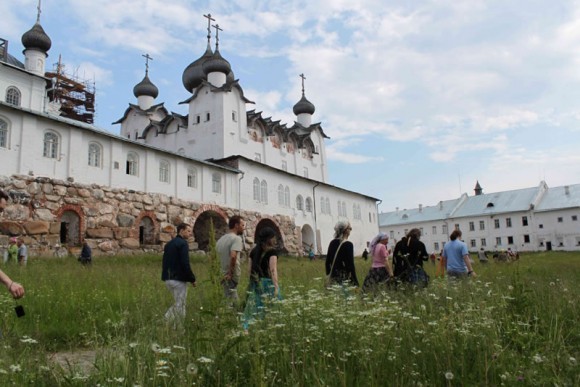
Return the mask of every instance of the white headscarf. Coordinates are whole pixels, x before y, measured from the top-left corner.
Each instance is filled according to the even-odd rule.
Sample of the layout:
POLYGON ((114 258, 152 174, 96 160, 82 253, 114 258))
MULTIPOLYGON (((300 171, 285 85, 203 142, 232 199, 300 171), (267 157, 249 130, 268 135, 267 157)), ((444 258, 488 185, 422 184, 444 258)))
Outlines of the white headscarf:
POLYGON ((344 234, 348 227, 349 229, 350 227, 350 222, 346 220, 344 221, 338 221, 335 226, 334 229, 335 233, 333 238, 344 239, 344 234))
POLYGON ((374 237, 370 244, 370 250, 371 256, 373 256, 375 251, 376 246, 378 245, 381 240, 383 240, 388 239, 388 235, 385 233, 381 232, 376 236, 374 237))

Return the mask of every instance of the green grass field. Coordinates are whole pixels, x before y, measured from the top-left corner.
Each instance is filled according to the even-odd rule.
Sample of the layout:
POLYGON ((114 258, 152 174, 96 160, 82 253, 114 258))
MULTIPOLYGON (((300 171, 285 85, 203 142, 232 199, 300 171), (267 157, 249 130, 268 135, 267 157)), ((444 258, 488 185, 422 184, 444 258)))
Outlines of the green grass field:
MULTIPOLYGON (((523 385, 580 386, 580 370, 577 363, 580 355, 580 310, 579 306, 580 253, 537 253, 523 255, 519 263, 474 265, 479 277, 464 284, 448 285, 447 280, 433 278, 428 288, 422 290, 404 289, 390 291, 370 297, 352 290, 323 290, 323 261, 282 257, 279 263, 279 272, 284 300, 270 305, 266 317, 252 325, 246 335, 241 328, 240 314, 224 305, 218 289, 210 282, 207 257, 192 257, 193 268, 198 278, 198 286, 189 290, 185 328, 176 330, 164 322, 162 316, 172 300, 160 279, 160 256, 120 257, 97 257, 90 268, 80 266, 75 258, 31 259, 27 267, 3 266, 3 270, 26 287, 26 298, 16 302, 4 290, 0 295, 0 325, 3 349, 0 353, 0 385, 183 386, 368 386, 453 385, 476 386, 523 385), (17 318, 12 308, 21 303, 27 312, 23 318, 17 318)), ((370 264, 357 257, 357 273, 361 284, 370 264)), ((239 291, 243 297, 247 281, 245 275, 239 291)), ((426 262, 426 269, 433 275, 435 268, 426 262)))

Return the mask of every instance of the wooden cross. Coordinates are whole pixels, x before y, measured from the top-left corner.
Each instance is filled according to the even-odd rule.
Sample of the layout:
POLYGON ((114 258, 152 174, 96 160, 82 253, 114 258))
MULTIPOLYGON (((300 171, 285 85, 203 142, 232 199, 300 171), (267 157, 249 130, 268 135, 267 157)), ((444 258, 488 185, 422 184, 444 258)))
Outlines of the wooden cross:
POLYGON ((148 65, 149 60, 153 60, 153 58, 147 53, 143 55, 142 55, 146 60, 146 75, 148 75, 149 63, 148 65))
POLYGON ((37 11, 37 24, 40 20, 41 8, 41 0, 38 0, 37 11))

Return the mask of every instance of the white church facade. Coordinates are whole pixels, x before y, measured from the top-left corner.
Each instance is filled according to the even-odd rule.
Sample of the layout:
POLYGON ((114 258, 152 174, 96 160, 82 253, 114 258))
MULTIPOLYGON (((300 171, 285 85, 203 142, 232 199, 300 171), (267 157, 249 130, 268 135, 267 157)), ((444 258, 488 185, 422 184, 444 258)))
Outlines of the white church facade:
POLYGON ((168 239, 177 221, 194 223, 194 237, 199 248, 207 245, 208 219, 212 219, 218 234, 224 232, 228 216, 240 214, 248 219, 247 241, 250 245, 256 231, 264 225, 276 227, 286 252, 300 255, 305 248, 312 246, 318 254, 324 254, 337 221, 348 219, 353 227, 351 238, 358 254, 378 230, 377 198, 331 185, 327 169, 325 142, 328 138, 320 123, 312 123, 315 106, 306 99, 303 86, 302 97, 294 107, 296 122, 288 126, 247 108, 252 102, 247 99, 229 64, 220 54, 217 35, 215 49, 211 48, 209 29, 206 53, 185 68, 183 75, 185 114, 171 113, 157 100, 158 88, 150 81, 148 65, 144 79, 133 89, 136 100, 123 112, 119 109, 119 135, 84 122, 63 117, 60 102, 49 95, 55 83, 45 75, 45 61, 52 43, 37 19, 36 25, 23 35, 24 64, 6 50, 0 50, 0 184, 13 198, 0 225, 0 235, 25 235, 33 251, 44 252, 53 245, 77 244, 87 239, 93 247, 109 252, 124 248, 160 244, 168 239))
POLYGON ((536 187, 485 194, 478 181, 475 187, 475 195, 471 196, 464 194, 458 198, 442 201, 435 205, 387 212, 379 214, 379 224, 380 230, 389 234, 392 241, 400 240, 413 227, 421 230, 421 239, 429 252, 439 253, 452 231, 459 228, 462 232, 462 237, 471 252, 480 250, 497 251, 510 249, 514 251, 580 251, 580 184, 549 188, 543 181, 536 187))

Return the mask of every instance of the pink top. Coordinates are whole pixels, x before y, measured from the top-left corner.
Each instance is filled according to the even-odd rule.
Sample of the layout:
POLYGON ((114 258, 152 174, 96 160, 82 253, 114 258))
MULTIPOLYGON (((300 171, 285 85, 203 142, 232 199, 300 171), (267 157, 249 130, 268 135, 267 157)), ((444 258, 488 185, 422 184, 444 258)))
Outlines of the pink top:
POLYGON ((378 243, 374 250, 374 253, 372 257, 373 261, 372 262, 372 268, 375 268, 386 267, 386 260, 389 254, 385 245, 381 243, 378 243))

